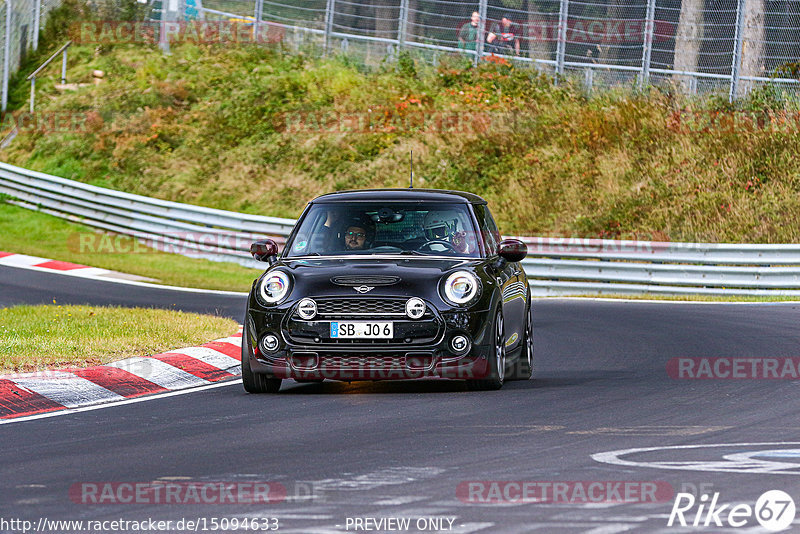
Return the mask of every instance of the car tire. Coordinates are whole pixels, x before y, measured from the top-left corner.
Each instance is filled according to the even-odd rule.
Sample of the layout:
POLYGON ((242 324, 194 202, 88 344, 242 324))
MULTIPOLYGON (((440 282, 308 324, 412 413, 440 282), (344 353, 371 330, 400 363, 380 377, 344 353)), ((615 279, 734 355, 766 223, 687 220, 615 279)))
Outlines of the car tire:
MULTIPOLYGON (((512 369, 507 378, 509 380, 528 380, 532 377, 534 351, 533 336, 533 321, 532 306, 530 306, 526 315, 526 326, 521 350, 519 355, 514 364, 512 369)), ((530 295, 528 300, 530 303, 530 295)))
POLYGON ((245 391, 249 393, 277 393, 280 389, 282 380, 253 372, 250 365, 250 355, 252 351, 248 329, 246 318, 243 330, 241 349, 241 363, 242 381, 245 391))
POLYGON ((496 390, 500 389, 503 385, 505 377, 506 352, 502 310, 498 310, 492 325, 493 331, 491 349, 488 355, 489 369, 488 377, 484 379, 474 380, 467 380, 467 389, 475 391, 496 390))

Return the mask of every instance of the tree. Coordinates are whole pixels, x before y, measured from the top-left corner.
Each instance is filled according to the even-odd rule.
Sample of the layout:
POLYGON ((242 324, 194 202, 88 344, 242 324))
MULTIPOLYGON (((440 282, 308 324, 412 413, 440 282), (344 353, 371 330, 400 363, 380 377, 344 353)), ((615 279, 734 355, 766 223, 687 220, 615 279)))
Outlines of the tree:
MULTIPOLYGON (((743 33, 740 72, 740 76, 762 76, 764 68, 763 57, 764 51, 765 27, 764 0, 741 0, 744 5, 743 33)), ((744 94, 752 84, 752 82, 740 82, 738 96, 744 94)))
MULTIPOLYGON (((674 57, 674 70, 678 71, 697 72, 699 53, 704 33, 704 0, 683 0, 676 35, 674 57)), ((687 89, 692 77, 685 76, 679 74, 674 78, 687 89)))

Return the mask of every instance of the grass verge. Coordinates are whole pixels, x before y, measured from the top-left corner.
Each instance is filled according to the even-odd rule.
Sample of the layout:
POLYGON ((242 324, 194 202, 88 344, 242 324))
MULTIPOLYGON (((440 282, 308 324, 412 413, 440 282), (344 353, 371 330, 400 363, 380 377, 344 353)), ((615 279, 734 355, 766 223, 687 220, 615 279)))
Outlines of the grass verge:
POLYGON ((147 250, 147 253, 116 252, 100 252, 88 253, 80 251, 79 236, 83 233, 95 233, 93 229, 48 215, 24 209, 8 204, 0 203, 0 251, 26 254, 113 270, 155 279, 156 283, 186 287, 248 292, 253 282, 258 276, 259 271, 234 264, 195 259, 148 249, 143 246, 134 248, 129 241, 126 248, 130 250, 147 250))
POLYGON ((0 373, 23 372, 70 367, 82 367, 107 363, 129 357, 155 354, 178 348, 197 345, 234 334, 238 327, 237 322, 226 318, 167 310, 135 308, 54 305, 20 306, 0 309, 0 373))

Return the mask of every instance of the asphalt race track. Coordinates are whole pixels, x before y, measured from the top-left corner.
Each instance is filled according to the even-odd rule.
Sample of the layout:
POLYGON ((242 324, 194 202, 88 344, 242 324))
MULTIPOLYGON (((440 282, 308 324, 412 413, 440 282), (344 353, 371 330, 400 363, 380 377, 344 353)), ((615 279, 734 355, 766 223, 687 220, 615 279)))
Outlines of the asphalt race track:
MULTIPOLYGON (((796 380, 690 380, 669 378, 667 361, 680 357, 734 357, 767 358, 800 356, 800 310, 796 304, 728 305, 551 300, 536 302, 535 322, 536 358, 535 381, 509 383, 499 392, 469 392, 457 381, 298 384, 286 381, 279 396, 247 395, 238 384, 87 412, 0 425, 0 519, 43 520, 202 520, 209 529, 213 518, 279 518, 279 532, 311 533, 361 531, 389 518, 411 518, 411 533, 444 523, 440 532, 679 532, 693 529, 666 526, 676 492, 718 494, 718 504, 754 503, 765 490, 783 489, 800 505, 800 383, 796 380), (101 504, 81 503, 80 490, 91 484, 148 483, 156 482, 278 483, 288 495, 273 504, 168 504, 145 502, 101 504), (513 488, 508 481, 589 485, 592 481, 653 483, 671 489, 666 498, 624 503, 571 498, 572 502, 520 502, 516 492, 494 494, 495 502, 475 502, 463 488, 513 488), (633 447, 656 450, 596 456, 633 447), (665 447, 715 445, 671 450, 665 447)), ((240 320, 244 297, 179 293, 82 280, 0 267, 0 305, 27 302, 79 302, 154 306, 220 313, 240 320)), ((752 517, 744 529, 707 527, 706 532, 764 531, 752 517)), ((685 513, 688 523, 695 519, 696 507, 685 513)), ((22 530, 0 524, 0 531, 18 532, 22 530)))

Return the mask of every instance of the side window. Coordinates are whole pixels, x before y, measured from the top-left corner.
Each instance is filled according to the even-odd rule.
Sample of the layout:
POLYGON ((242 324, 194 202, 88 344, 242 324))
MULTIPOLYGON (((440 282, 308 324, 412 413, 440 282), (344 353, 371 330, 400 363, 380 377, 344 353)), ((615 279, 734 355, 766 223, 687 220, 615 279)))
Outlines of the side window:
POLYGON ((498 244, 501 241, 498 229, 494 220, 486 205, 476 205, 475 208, 476 213, 481 228, 480 229, 485 245, 489 255, 494 255, 496 252, 498 244))

